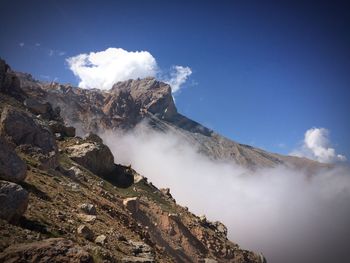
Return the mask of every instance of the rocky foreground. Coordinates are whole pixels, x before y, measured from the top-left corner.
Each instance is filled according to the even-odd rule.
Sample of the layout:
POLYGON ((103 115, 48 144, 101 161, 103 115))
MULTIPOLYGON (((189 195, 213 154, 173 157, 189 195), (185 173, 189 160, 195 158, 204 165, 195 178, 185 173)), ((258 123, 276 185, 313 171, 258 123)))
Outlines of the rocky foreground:
MULTIPOLYGON (((83 137, 75 136, 75 128, 66 124, 61 115, 61 110, 39 96, 34 96, 29 92, 31 87, 20 81, 18 77, 4 61, 0 60, 0 262, 232 262, 261 263, 266 261, 262 255, 241 249, 238 245, 228 240, 226 227, 221 222, 210 222, 203 216, 199 217, 193 214, 185 207, 179 206, 171 195, 170 189, 158 189, 131 168, 115 164, 111 151, 96 134, 90 133, 83 137)), ((42 88, 43 95, 48 93, 42 88)), ((133 116, 128 113, 123 117, 133 116)))

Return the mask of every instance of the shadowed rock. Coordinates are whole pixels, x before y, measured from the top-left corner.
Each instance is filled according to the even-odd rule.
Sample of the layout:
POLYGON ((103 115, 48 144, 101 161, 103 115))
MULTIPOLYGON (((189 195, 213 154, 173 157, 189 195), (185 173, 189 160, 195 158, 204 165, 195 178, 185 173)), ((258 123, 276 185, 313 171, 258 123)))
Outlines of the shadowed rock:
POLYGON ((0 218, 4 219, 8 221, 17 221, 27 209, 29 198, 28 192, 19 185, 11 182, 4 181, 0 181, 0 218))
POLYGON ((0 137, 0 179, 13 182, 20 182, 24 180, 26 176, 26 172, 27 170, 26 165, 24 162, 17 154, 7 142, 4 138, 0 137))

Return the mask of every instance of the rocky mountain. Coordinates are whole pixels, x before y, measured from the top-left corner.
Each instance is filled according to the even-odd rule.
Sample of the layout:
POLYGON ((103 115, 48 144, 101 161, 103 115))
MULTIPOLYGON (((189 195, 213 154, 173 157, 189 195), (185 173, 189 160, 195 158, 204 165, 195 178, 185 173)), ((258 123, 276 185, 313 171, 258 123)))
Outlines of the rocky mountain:
POLYGON ((41 83, 33 79, 29 74, 15 73, 20 81, 22 87, 26 93, 43 101, 50 102, 53 106, 61 108, 61 115, 68 124, 76 127, 79 135, 91 132, 99 133, 108 130, 120 129, 129 130, 142 121, 147 123, 151 128, 163 132, 172 132, 181 137, 191 145, 199 149, 201 153, 215 160, 220 160, 232 162, 250 169, 255 169, 261 167, 273 167, 279 165, 312 171, 321 167, 328 166, 308 159, 271 153, 251 146, 238 143, 227 138, 182 115, 177 110, 172 95, 170 86, 153 78, 130 80, 116 83, 108 92, 94 89, 88 90, 57 83, 41 83))
MULTIPOLYGON (((13 72, 4 61, 0 59, 0 262, 211 262, 260 263, 266 262, 262 255, 242 249, 227 238, 227 229, 221 222, 211 222, 203 216, 196 216, 185 207, 178 206, 169 189, 158 189, 130 167, 115 164, 113 155, 108 147, 96 133, 103 129, 130 129, 144 119, 149 120, 149 125, 161 131, 173 130, 182 134, 186 138, 199 144, 212 141, 219 145, 224 138, 179 114, 176 109, 169 86, 153 79, 134 80, 118 83, 110 91, 84 90, 65 85, 40 83, 27 74, 13 72), (78 134, 89 133, 85 136, 76 136, 76 130, 78 134)), ((215 158, 226 157, 217 149, 211 153, 209 144, 203 146, 203 152, 215 158)), ((269 164, 279 161, 264 156, 264 152, 251 149, 253 157, 258 156, 269 164)), ((238 147, 250 148, 231 142, 238 147)), ((248 159, 246 154, 242 160, 248 159)))

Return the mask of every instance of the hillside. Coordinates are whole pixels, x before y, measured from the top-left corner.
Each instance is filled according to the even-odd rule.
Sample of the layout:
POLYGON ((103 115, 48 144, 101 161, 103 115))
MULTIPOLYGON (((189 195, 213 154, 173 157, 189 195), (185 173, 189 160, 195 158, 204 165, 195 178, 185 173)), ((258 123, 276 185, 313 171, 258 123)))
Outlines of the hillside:
POLYGON ((201 136, 214 136, 212 132, 178 114, 171 96, 163 96, 170 93, 170 87, 151 79, 132 81, 128 83, 148 83, 149 93, 132 91, 129 84, 119 89, 118 84, 108 93, 84 90, 56 84, 44 84, 36 81, 26 74, 13 72, 5 62, 0 59, 0 211, 0 262, 220 262, 261 263, 266 261, 262 255, 241 249, 238 245, 228 240, 226 227, 221 222, 210 222, 203 216, 196 216, 185 207, 178 206, 169 189, 158 189, 130 167, 115 164, 113 154, 98 135, 91 133, 83 137, 76 136, 76 127, 79 134, 89 131, 97 132, 101 129, 121 128, 126 129, 131 128, 143 118, 150 118, 158 129, 169 129, 175 127, 194 134, 200 132, 201 136))

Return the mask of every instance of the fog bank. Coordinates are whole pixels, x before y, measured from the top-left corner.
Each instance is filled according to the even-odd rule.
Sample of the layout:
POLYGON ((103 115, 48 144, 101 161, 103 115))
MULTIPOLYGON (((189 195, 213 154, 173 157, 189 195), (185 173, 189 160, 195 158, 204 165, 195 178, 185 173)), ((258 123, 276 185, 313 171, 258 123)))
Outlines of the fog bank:
POLYGON ((158 187, 169 187, 172 194, 179 204, 188 206, 191 211, 197 214, 205 214, 208 219, 222 221, 228 228, 229 239, 238 243, 241 247, 258 252, 262 252, 270 263, 350 262, 350 256, 347 250, 350 243, 350 173, 348 168, 343 166, 321 172, 311 177, 306 175, 301 171, 297 171, 281 167, 270 169, 261 169, 255 172, 248 171, 231 163, 215 162, 200 154, 191 145, 187 145, 182 139, 171 133, 166 134, 152 131, 142 125, 127 134, 120 132, 106 133, 101 135, 114 154, 116 162, 132 166, 137 172, 145 176, 158 187))

